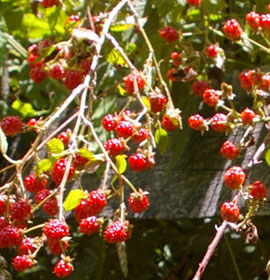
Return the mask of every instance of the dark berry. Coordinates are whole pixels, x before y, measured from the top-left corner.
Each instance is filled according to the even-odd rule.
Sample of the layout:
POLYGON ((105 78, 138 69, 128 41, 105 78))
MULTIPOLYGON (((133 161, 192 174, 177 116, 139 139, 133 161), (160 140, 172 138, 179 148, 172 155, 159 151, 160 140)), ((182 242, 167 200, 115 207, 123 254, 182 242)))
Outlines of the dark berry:
POLYGON ((23 122, 22 124, 22 119, 18 116, 6 116, 8 117, 4 117, 1 122, 1 127, 3 131, 6 136, 13 136, 20 132, 22 130, 23 122))
POLYGON ((65 85, 67 89, 71 90, 75 89, 78 85, 82 83, 83 79, 83 75, 81 73, 74 70, 69 70, 66 74, 64 81, 64 85, 65 85))

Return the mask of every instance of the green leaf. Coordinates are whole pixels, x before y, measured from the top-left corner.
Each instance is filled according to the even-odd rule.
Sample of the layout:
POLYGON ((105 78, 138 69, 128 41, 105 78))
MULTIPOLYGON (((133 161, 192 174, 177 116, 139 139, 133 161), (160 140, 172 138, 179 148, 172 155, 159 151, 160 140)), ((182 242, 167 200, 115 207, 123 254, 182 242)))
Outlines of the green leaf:
POLYGON ((3 132, 1 128, 0 129, 0 150, 2 154, 6 154, 8 148, 8 144, 6 136, 3 132))
POLYGON ((79 205, 80 201, 86 197, 85 193, 81 190, 77 189, 78 190, 71 190, 67 196, 63 204, 64 209, 66 212, 71 210, 75 208, 79 205))
MULTIPOLYGON (((126 171, 127 167, 126 155, 120 155, 116 156, 116 165, 119 173, 122 174, 126 171)), ((115 182, 118 177, 116 174, 115 174, 112 179, 112 185, 115 182)))
POLYGON ((127 94, 126 90, 119 84, 117 87, 119 91, 119 94, 122 96, 126 96, 127 94))
POLYGON ((65 148, 65 147, 62 141, 56 138, 55 138, 51 139, 51 140, 47 142, 46 146, 49 152, 53 153, 54 154, 59 154, 63 152, 65 148))
POLYGON ((265 153, 265 159, 269 167, 270 165, 270 148, 268 148, 265 153))
POLYGON ((81 156, 90 160, 91 161, 95 161, 97 160, 93 153, 88 150, 84 148, 80 148, 78 152, 80 156, 81 156))
POLYGON ((106 60, 113 65, 118 65, 127 66, 127 64, 123 57, 122 56, 119 51, 113 48, 112 50, 111 48, 111 50, 106 57, 106 60))
POLYGON ((44 159, 39 162, 38 163, 35 168, 36 169, 34 169, 37 176, 40 176, 43 172, 47 172, 47 171, 51 170, 54 164, 57 160, 57 158, 53 157, 49 157, 44 159))
POLYGON ((142 99, 143 102, 149 111, 151 111, 151 107, 149 99, 147 97, 143 96, 142 99))
POLYGON ((168 136, 167 131, 161 128, 160 128, 156 130, 155 135, 155 140, 159 148, 160 152, 160 154, 164 154, 166 152, 168 145, 169 141, 169 137, 168 136))
POLYGON ((113 25, 112 25, 110 29, 113 32, 122 32, 128 29, 133 27, 135 25, 133 24, 125 24, 117 23, 113 25))
POLYGON ((11 106, 14 110, 18 111, 22 116, 24 118, 36 116, 36 112, 35 111, 30 103, 25 103, 17 99, 17 100, 14 101, 11 106))

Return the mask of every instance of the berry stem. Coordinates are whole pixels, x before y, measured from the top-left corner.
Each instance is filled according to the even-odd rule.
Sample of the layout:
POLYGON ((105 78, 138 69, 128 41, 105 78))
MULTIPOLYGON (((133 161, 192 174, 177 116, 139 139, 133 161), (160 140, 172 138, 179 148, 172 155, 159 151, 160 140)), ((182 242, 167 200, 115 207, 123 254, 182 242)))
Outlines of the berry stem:
POLYGON ((34 226, 30 228, 29 228, 23 232, 24 234, 28 233, 37 229, 43 228, 45 224, 44 222, 43 224, 41 224, 34 226))

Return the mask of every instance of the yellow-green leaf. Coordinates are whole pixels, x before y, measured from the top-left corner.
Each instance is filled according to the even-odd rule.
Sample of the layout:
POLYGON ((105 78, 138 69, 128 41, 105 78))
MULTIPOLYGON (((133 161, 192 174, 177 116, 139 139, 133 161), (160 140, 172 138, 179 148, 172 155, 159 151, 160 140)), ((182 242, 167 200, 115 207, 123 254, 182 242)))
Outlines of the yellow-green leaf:
POLYGON ((78 152, 80 156, 81 156, 90 160, 91 161, 95 161, 97 160, 94 154, 85 148, 80 148, 78 152))
POLYGON ((78 190, 71 190, 67 196, 63 204, 64 208, 64 209, 66 212, 71 210, 75 208, 79 205, 80 201, 86 197, 85 193, 81 190, 77 189, 78 190))
POLYGON ((133 27, 135 25, 133 24, 125 24, 117 23, 113 25, 112 25, 110 29, 113 32, 122 32, 128 29, 133 27))
POLYGON ((143 102, 149 111, 151 111, 151 107, 149 99, 147 97, 143 96, 142 99, 143 102))
POLYGON ((164 154, 166 151, 168 146, 169 140, 168 136, 167 131, 161 128, 160 128, 156 130, 155 135, 155 140, 159 148, 161 154, 164 154))
POLYGON ((35 170, 36 175, 39 176, 44 172, 46 172, 52 169, 53 166, 57 159, 53 157, 49 157, 51 158, 46 158, 42 160, 36 165, 34 170, 35 170))
POLYGON ((13 102, 11 107, 16 110, 21 114, 23 118, 32 117, 36 115, 36 113, 31 104, 32 103, 25 103, 17 99, 13 102))
POLYGON ((47 142, 46 146, 49 152, 53 153, 54 154, 59 154, 63 152, 65 148, 65 147, 62 141, 56 138, 52 138, 51 140, 47 142))
POLYGON ((126 62, 118 50, 114 49, 112 49, 108 54, 106 57, 106 60, 113 65, 118 65, 127 66, 127 63, 126 62))

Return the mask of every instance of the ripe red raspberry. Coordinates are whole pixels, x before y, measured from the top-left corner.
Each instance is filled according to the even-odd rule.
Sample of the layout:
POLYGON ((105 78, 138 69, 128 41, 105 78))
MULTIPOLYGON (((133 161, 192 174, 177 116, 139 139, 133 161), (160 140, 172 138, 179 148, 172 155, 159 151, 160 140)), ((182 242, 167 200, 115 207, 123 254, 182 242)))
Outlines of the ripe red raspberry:
MULTIPOLYGON (((50 216, 55 216, 58 212, 58 203, 56 198, 55 197, 51 197, 42 204, 42 209, 50 216)), ((40 191, 35 195, 35 200, 38 205, 41 201, 42 201, 48 196, 50 195, 52 191, 45 189, 40 191)))
POLYGON ((62 80, 65 76, 65 70, 63 66, 59 63, 57 63, 53 65, 50 69, 48 73, 49 76, 54 79, 58 80, 62 80))
POLYGON ((117 124, 117 122, 115 116, 111 114, 107 114, 109 115, 105 115, 102 120, 102 124, 105 130, 109 132, 110 131, 114 130, 117 124))
POLYGON ((3 131, 6 136, 13 136, 15 135, 22 130, 23 122, 22 124, 22 119, 18 116, 6 116, 8 117, 4 117, 1 122, 1 127, 3 131))
MULTIPOLYGON (((55 184, 59 185, 61 182, 63 178, 66 168, 67 163, 67 159, 65 158, 61 158, 57 160, 57 161, 54 165, 51 174, 52 180, 55 184)), ((73 164, 71 164, 70 167, 68 176, 68 180, 71 180, 75 173, 75 169, 73 164)))
POLYGON ((179 53, 175 51, 171 53, 171 58, 174 60, 179 58, 179 53))
POLYGON ((68 132, 66 131, 62 132, 56 137, 61 141, 62 141, 65 146, 67 147, 68 145, 69 139, 70 137, 68 132))
POLYGON ((210 46, 209 44, 206 48, 206 52, 205 50, 206 57, 207 56, 211 58, 216 58, 219 52, 219 47, 217 45, 213 44, 212 44, 210 46))
POLYGON ((233 142, 229 141, 225 141, 222 146, 220 150, 220 152, 225 158, 233 160, 233 159, 237 158, 239 154, 239 150, 235 144, 233 142))
POLYGON ((117 125, 115 129, 117 137, 120 138, 122 137, 126 139, 127 138, 133 135, 134 129, 133 124, 127 121, 120 121, 117 125))
POLYGON ((48 8, 58 4, 59 2, 59 0, 42 0, 40 3, 44 8, 48 8))
POLYGON ((7 225, 7 226, 3 228, 0 232, 0 248, 8 248, 16 246, 19 243, 20 239, 20 233, 19 229, 11 225, 7 225))
POLYGON ((10 207, 10 211, 11 217, 15 220, 23 220, 30 216, 31 212, 31 208, 30 204, 25 201, 21 200, 20 200, 16 202, 11 204, 10 207))
POLYGON ((7 196, 2 194, 0 196, 0 216, 5 214, 6 210, 7 206, 6 208, 7 196))
POLYGON ((187 3, 193 6, 198 6, 200 4, 200 0, 187 0, 187 3))
POLYGON ((89 159, 86 158, 77 153, 76 152, 75 157, 73 160, 73 164, 75 168, 79 168, 84 166, 85 164, 89 162, 89 159))
POLYGON ((267 197, 267 190, 264 184, 260 181, 254 181, 249 187, 249 193, 253 198, 253 199, 262 201, 263 200, 267 197))
POLYGON ((154 113, 157 113, 162 111, 166 104, 167 100, 165 96, 163 94, 159 93, 157 94, 150 94, 149 100, 150 102, 151 111, 154 113))
POLYGON ((128 221, 125 221, 124 223, 119 220, 114 222, 106 228, 104 234, 104 238, 107 243, 114 244, 120 242, 126 241, 130 237, 130 233, 128 225, 128 221))
POLYGON ((195 130, 201 130, 205 128, 206 126, 206 122, 204 118, 200 115, 198 114, 197 114, 190 116, 188 119, 188 123, 190 127, 191 128, 195 130))
POLYGON ((27 122, 27 126, 30 128, 28 129, 32 129, 32 127, 36 126, 37 122, 37 119, 33 118, 29 119, 27 122))
POLYGON ((253 79, 255 72, 252 70, 248 71, 245 71, 239 74, 239 78, 241 87, 245 90, 251 90, 252 88, 255 84, 254 77, 253 79))
POLYGON ((33 260, 31 256, 27 255, 20 255, 13 258, 12 264, 16 271, 23 271, 30 268, 33 264, 33 260))
POLYGON ((45 189, 45 188, 47 184, 47 178, 45 176, 41 177, 37 177, 35 173, 33 173, 24 178, 24 184, 27 191, 32 192, 37 192, 41 190, 45 189))
POLYGON ((138 131, 136 131, 132 138, 132 141, 137 142, 135 143, 140 143, 147 139, 148 137, 148 131, 144 128, 142 128, 138 131))
POLYGON ((177 120, 175 119, 171 119, 168 115, 164 114, 166 115, 163 115, 162 122, 162 126, 168 131, 173 131, 177 129, 178 125, 179 125, 177 120))
POLYGON ((46 222, 43 228, 43 232, 49 240, 50 239, 61 239, 64 237, 69 235, 69 228, 65 221, 61 221, 57 219, 53 219, 52 221, 46 222))
POLYGON ((269 92, 270 88, 270 75, 268 74, 263 74, 265 75, 261 76, 259 86, 258 84, 258 88, 269 92))
POLYGON ((82 73, 84 76, 88 74, 92 63, 92 60, 86 59, 85 59, 81 61, 80 64, 80 68, 82 72, 82 73))
POLYGON ((0 216, 0 231, 5 227, 8 225, 9 225, 9 224, 5 216, 0 216))
POLYGON ((40 61, 38 54, 34 53, 30 53, 28 56, 27 60, 28 62, 29 67, 40 67, 42 63, 42 58, 40 61))
POLYGON ((149 204, 149 201, 147 195, 149 193, 145 192, 144 193, 141 189, 136 193, 131 193, 128 200, 129 206, 132 212, 135 213, 139 213, 144 211, 148 208, 149 204))
POLYGON ((147 165, 147 159, 145 155, 141 153, 134 153, 136 154, 132 154, 128 159, 129 165, 132 170, 138 172, 138 171, 142 171, 146 169, 147 165))
POLYGON ((33 67, 30 72, 30 78, 36 83, 42 82, 43 81, 47 78, 47 74, 43 68, 43 66, 41 65, 37 65, 33 67))
POLYGON ((218 132, 225 132, 229 128, 226 115, 222 113, 216 113, 210 120, 210 125, 212 129, 218 132))
POLYGON ((27 49, 28 54, 34 53, 32 54, 37 54, 37 44, 31 44, 27 49))
POLYGON ((123 143, 120 139, 114 138, 115 139, 110 139, 105 142, 104 147, 106 151, 107 151, 110 156, 115 156, 123 153, 124 149, 124 147, 123 143))
POLYGON ((211 87, 207 82, 203 81, 195 81, 192 85, 192 90, 194 94, 198 96, 202 96, 205 90, 207 89, 211 89, 211 87))
POLYGON ((224 182, 227 187, 233 190, 236 189, 238 189, 245 181, 246 176, 242 168, 238 166, 233 166, 226 171, 224 175, 224 182))
POLYGON ((137 74, 130 74, 124 78, 125 88, 128 94, 134 94, 135 88, 134 84, 134 80, 136 80, 139 92, 143 90, 145 83, 141 76, 137 74))
POLYGON ((259 16, 259 26, 263 32, 268 31, 270 30, 270 14, 262 14, 260 15, 259 16))
POLYGON ((159 35, 165 40, 169 43, 172 43, 178 40, 179 38, 179 36, 176 30, 172 26, 168 26, 166 27, 165 27, 160 30, 159 31, 159 35))
POLYGON ((19 245, 18 250, 19 255, 29 255, 35 252, 35 251, 38 247, 36 239, 34 238, 27 237, 27 238, 22 239, 19 245))
POLYGON ((236 19, 230 19, 224 24, 223 29, 225 33, 230 39, 235 40, 239 40, 241 37, 242 29, 239 23, 236 19))
POLYGON ((103 190, 98 189, 93 191, 88 195, 87 199, 85 199, 81 200, 79 205, 74 209, 74 212, 76 220, 80 222, 81 220, 90 216, 96 215, 100 213, 106 205, 107 204, 106 195, 103 190))
POLYGON ((69 245, 68 241, 66 240, 54 239, 49 238, 47 241, 48 247, 50 251, 53 255, 59 255, 66 251, 69 245))
POLYGON ((238 206, 235 202, 227 202, 223 203, 220 210, 222 219, 227 221, 230 222, 234 223, 238 221, 240 214, 240 212, 238 206))
POLYGON ((217 91, 213 89, 206 89, 204 92, 202 97, 203 97, 205 103, 210 107, 215 107, 217 104, 220 98, 220 93, 217 91))
POLYGON ((56 276, 60 278, 63 278, 69 276, 73 270, 73 265, 71 263, 64 260, 59 260, 54 267, 53 271, 56 276))
POLYGON ((81 220, 80 223, 80 232, 86 234, 90 235, 91 234, 98 231, 100 226, 99 224, 96 216, 92 216, 81 220))
POLYGON ((83 79, 83 75, 79 72, 74 70, 69 70, 66 74, 64 81, 64 85, 65 85, 67 89, 71 90, 75 89, 78 85, 82 83, 83 79))
POLYGON ((247 14, 246 15, 246 23, 254 30, 252 31, 257 31, 260 25, 260 15, 257 13, 253 11, 247 14))
POLYGON ((249 124, 251 125, 253 124, 253 120, 256 116, 256 113, 252 110, 248 108, 247 108, 242 111, 240 116, 241 116, 242 123, 245 125, 245 124, 249 124))

